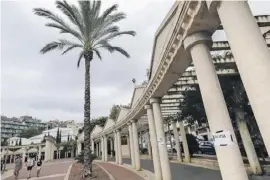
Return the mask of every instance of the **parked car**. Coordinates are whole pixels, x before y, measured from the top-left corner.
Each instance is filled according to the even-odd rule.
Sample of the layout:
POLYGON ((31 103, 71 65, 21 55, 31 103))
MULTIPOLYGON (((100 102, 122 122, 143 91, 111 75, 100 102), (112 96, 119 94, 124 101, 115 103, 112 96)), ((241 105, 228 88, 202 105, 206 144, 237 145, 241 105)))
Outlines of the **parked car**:
POLYGON ((204 154, 214 154, 214 155, 216 154, 214 146, 212 142, 210 141, 200 141, 199 144, 199 153, 204 154))

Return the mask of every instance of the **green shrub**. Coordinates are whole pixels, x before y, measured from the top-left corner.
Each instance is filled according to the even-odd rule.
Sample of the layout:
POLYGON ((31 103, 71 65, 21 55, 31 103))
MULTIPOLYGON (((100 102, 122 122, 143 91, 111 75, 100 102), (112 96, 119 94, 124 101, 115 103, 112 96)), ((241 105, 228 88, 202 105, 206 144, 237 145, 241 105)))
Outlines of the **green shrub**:
MULTIPOLYGON (((75 161, 76 159, 78 163, 82 163, 83 165, 84 161, 84 152, 82 151, 76 158, 75 156, 75 161)), ((96 155, 91 153, 90 156, 91 163, 93 163, 91 162, 97 158, 97 156, 96 155)))

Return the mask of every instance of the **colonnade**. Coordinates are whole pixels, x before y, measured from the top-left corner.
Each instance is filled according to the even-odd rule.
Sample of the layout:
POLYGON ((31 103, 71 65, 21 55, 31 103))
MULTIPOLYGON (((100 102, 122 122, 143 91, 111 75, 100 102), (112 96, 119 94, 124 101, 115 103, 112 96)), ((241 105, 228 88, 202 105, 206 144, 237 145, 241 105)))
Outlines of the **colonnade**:
MULTIPOLYGON (((227 37, 238 69, 245 88, 268 153, 270 153, 270 134, 268 128, 270 125, 270 115, 269 111, 270 97, 269 93, 270 91, 270 52, 264 40, 257 24, 246 1, 237 1, 233 2, 227 1, 220 1, 218 6, 211 4, 211 2, 207 2, 209 8, 216 13, 222 24, 227 37)), ((215 146, 218 161, 223 180, 248 180, 248 178, 243 162, 234 131, 221 88, 210 51, 212 44, 211 34, 206 31, 198 31, 189 35, 184 39, 183 44, 186 52, 188 52, 193 61, 209 125, 212 133, 223 132, 230 133, 232 142, 225 146, 215 146)), ((144 108, 147 113, 150 137, 149 137, 151 144, 149 144, 153 160, 155 175, 157 180, 171 180, 171 170, 167 151, 166 142, 160 105, 160 97, 153 97, 144 108)), ((137 120, 130 120, 127 124, 128 128, 131 156, 132 167, 138 170, 141 169, 138 139, 137 120)), ((122 165, 121 138, 121 129, 115 129, 113 133, 114 135, 115 162, 122 165)), ((107 161, 107 137, 103 136, 100 141, 104 144, 102 156, 104 161, 107 161)), ((172 123, 176 144, 179 145, 178 132, 175 123, 172 123)), ((183 146, 185 154, 185 161, 190 162, 187 145, 183 141, 183 146)), ((180 146, 176 146, 177 156, 178 161, 182 161, 180 146)), ((184 126, 180 122, 180 132, 184 132, 184 126)), ((186 133, 181 133, 182 138, 186 133)))

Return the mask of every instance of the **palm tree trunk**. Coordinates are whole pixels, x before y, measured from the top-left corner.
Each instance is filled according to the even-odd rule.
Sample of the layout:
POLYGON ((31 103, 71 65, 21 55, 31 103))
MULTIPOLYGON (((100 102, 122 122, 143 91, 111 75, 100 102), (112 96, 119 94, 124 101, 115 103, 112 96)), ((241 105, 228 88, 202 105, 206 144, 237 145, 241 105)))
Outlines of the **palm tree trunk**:
POLYGON ((91 145, 90 138, 90 120, 91 104, 90 99, 91 101, 90 90, 90 63, 92 59, 93 55, 93 52, 89 52, 91 53, 85 55, 84 57, 85 61, 85 94, 84 98, 85 102, 84 107, 84 171, 83 175, 84 179, 90 179, 91 175, 91 171, 92 167, 90 156, 90 143, 91 145))
POLYGON ((243 143, 247 156, 253 174, 262 174, 262 170, 253 144, 247 125, 244 119, 244 114, 243 110, 239 109, 235 109, 236 116, 236 120, 243 143))

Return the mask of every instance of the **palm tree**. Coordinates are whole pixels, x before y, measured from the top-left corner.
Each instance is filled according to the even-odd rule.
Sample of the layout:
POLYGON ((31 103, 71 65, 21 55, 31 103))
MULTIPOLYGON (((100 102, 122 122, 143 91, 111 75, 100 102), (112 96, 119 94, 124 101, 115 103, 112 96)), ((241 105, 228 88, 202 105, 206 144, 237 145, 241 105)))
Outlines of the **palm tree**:
POLYGON ((85 132, 84 141, 84 168, 83 177, 86 178, 91 176, 90 144, 90 114, 91 110, 90 105, 90 64, 95 54, 100 60, 101 58, 100 49, 105 49, 112 53, 112 52, 116 51, 122 54, 128 58, 129 54, 122 48, 111 44, 111 40, 122 35, 130 35, 135 36, 135 31, 120 31, 120 27, 115 24, 127 17, 123 12, 118 12, 118 5, 114 4, 103 12, 101 12, 101 1, 78 1, 79 6, 69 4, 65 1, 56 1, 56 6, 65 16, 69 21, 46 9, 40 8, 34 8, 34 13, 39 16, 49 19, 51 22, 44 25, 61 31, 60 34, 70 34, 76 41, 65 39, 60 39, 49 43, 43 47, 40 51, 43 54, 56 49, 64 51, 61 54, 65 54, 71 50, 76 48, 80 49, 79 58, 78 57, 77 67, 80 66, 81 59, 84 59, 85 63, 85 92, 84 97, 85 101, 84 108, 84 134, 85 132))

